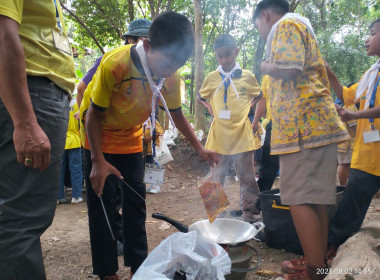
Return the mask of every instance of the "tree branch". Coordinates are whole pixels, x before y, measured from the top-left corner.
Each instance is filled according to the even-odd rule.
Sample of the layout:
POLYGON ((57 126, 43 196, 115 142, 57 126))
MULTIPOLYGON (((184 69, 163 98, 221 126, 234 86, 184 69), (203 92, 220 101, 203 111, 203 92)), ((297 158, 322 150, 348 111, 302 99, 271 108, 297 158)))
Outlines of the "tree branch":
POLYGON ((63 5, 61 0, 60 0, 60 4, 62 8, 70 14, 83 28, 88 32, 89 36, 93 39, 95 43, 103 54, 105 53, 104 49, 102 47, 99 42, 96 38, 94 34, 91 31, 79 17, 65 6, 63 5))

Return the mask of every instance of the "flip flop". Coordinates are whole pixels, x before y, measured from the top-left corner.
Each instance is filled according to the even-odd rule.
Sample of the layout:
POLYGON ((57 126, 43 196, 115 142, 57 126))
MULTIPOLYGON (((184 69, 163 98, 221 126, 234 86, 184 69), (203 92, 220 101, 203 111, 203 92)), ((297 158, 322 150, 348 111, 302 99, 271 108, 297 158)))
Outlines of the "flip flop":
POLYGON ((299 257, 301 258, 291 260, 289 261, 287 260, 282 262, 282 271, 285 273, 297 272, 302 271, 306 271, 307 269, 306 265, 306 261, 305 257, 299 257))

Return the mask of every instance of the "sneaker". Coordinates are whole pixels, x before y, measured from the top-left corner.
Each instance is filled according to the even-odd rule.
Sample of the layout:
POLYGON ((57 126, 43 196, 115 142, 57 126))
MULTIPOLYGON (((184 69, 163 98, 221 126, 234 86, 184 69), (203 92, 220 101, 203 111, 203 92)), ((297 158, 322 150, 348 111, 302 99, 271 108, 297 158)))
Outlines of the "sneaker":
POLYGON ((71 201, 72 204, 75 204, 83 202, 83 198, 81 197, 75 198, 73 197, 71 201))
POLYGON ((146 192, 149 193, 150 193, 151 189, 152 191, 153 185, 151 184, 147 184, 146 187, 146 192))
POLYGON ((57 204, 64 204, 68 203, 67 199, 65 198, 61 198, 63 199, 57 199, 57 204))
POLYGON ((153 194, 158 193, 161 191, 160 188, 160 186, 156 185, 151 185, 151 188, 148 192, 153 194))

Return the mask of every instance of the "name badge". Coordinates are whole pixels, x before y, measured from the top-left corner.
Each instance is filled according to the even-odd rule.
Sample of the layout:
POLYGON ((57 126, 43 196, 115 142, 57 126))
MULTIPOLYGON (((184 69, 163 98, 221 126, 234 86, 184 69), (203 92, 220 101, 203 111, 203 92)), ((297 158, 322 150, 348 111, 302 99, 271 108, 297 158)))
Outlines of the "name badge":
POLYGON ((142 181, 146 184, 152 184, 161 186, 163 183, 164 179, 165 167, 157 167, 156 165, 152 164, 145 164, 144 181, 142 181))
POLYGON ((377 129, 369 129, 371 130, 363 131, 363 137, 364 143, 370 143, 380 141, 380 137, 379 130, 377 129))
POLYGON ((62 35, 59 31, 52 29, 53 39, 55 47, 59 50, 70 55, 72 55, 72 53, 69 41, 67 37, 63 34, 62 35))
POLYGON ((219 118, 222 119, 230 119, 231 115, 231 111, 227 110, 220 110, 219 113, 219 118))

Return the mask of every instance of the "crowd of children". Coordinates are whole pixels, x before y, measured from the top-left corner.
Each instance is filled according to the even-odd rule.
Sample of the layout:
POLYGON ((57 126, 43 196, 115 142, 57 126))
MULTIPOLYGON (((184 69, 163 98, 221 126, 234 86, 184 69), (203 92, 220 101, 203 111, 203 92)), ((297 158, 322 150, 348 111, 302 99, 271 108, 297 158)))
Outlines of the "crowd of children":
MULTIPOLYGON (((124 265, 132 267, 130 279, 147 256, 145 194, 160 192, 160 186, 152 184, 145 186, 143 182, 144 162, 154 164, 154 145, 158 145, 164 131, 155 119, 155 111, 158 105, 164 108, 201 157, 213 165, 222 184, 233 161, 240 184, 240 207, 244 221, 252 223, 260 219, 259 192, 270 190, 279 169, 281 173, 280 187, 282 204, 288 204, 305 257, 281 263, 288 279, 324 279, 338 247, 360 228, 373 196, 379 191, 380 181, 380 86, 380 62, 375 63, 363 76, 359 83, 343 87, 320 52, 315 34, 309 20, 297 14, 290 13, 288 0, 261 0, 254 11, 253 21, 261 36, 266 42, 266 56, 260 67, 264 75, 261 88, 251 72, 241 68, 236 59, 240 50, 230 34, 219 35, 214 42, 215 57, 218 63, 217 69, 207 75, 198 95, 199 102, 204 105, 213 118, 205 147, 201 145, 181 110, 179 69, 192 54, 194 40, 192 27, 187 17, 169 11, 158 16, 151 25, 144 20, 145 32, 150 27, 147 39, 143 36, 109 52, 99 59, 89 80, 80 90, 79 101, 82 144, 84 148, 84 175, 86 183, 91 247, 94 274, 105 280, 118 279, 117 244, 112 233, 116 231, 118 211, 116 197, 120 197, 122 210, 121 240, 125 241, 123 251, 124 265), (336 172, 338 163, 339 184, 347 186, 334 218, 329 222, 326 205, 336 204, 336 172), (256 182, 255 151, 262 148, 258 182, 256 182), (339 99, 340 106, 335 104, 331 94, 330 85, 339 99), (259 121, 265 116, 265 131, 259 121)), ((75 171, 81 169, 81 153, 77 123, 74 114, 78 107, 72 103, 66 149, 61 162, 69 161, 73 191, 72 203, 81 202, 82 176, 75 171), (75 136, 75 146, 70 139, 75 136)), ((370 24, 370 35, 365 44, 368 56, 380 56, 380 18, 370 24)), ((57 203, 67 202, 64 193, 65 163, 61 172, 61 180, 57 203)))

